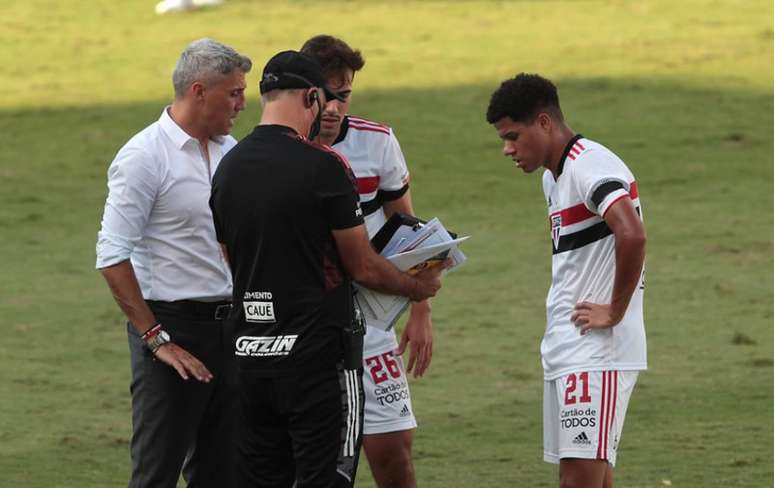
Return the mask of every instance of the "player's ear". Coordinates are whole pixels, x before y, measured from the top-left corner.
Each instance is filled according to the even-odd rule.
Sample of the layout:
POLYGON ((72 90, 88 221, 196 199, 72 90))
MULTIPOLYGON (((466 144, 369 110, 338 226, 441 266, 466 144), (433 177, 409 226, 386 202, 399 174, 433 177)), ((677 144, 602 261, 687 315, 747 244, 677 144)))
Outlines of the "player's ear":
POLYGON ((314 87, 306 92, 304 100, 304 104, 305 108, 311 108, 316 102, 319 98, 319 94, 314 87))
POLYGON ((199 81, 194 81, 188 91, 193 95, 194 99, 199 100, 203 100, 204 98, 205 87, 203 83, 199 81))
POLYGON ((536 121, 543 130, 550 130, 553 124, 553 121, 548 113, 542 112, 538 114, 536 121))

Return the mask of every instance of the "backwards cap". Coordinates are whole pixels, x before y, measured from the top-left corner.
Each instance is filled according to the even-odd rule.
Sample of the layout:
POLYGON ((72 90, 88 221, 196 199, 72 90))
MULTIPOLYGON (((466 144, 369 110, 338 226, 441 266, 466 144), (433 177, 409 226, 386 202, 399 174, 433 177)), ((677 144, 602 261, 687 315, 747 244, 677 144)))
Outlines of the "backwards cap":
POLYGON ((263 70, 262 80, 259 85, 261 94, 278 89, 306 89, 314 87, 323 88, 328 100, 336 99, 344 101, 340 97, 325 88, 325 81, 320 64, 312 58, 302 53, 288 49, 275 55, 267 62, 263 70))

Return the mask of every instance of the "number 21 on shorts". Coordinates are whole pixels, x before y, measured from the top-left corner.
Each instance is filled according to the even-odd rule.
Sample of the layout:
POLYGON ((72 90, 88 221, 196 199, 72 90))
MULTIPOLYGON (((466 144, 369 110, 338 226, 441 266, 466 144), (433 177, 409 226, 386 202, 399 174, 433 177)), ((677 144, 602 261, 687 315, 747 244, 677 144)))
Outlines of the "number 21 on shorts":
POLYGON ((589 372, 584 372, 577 375, 573 373, 567 376, 566 390, 565 391, 564 406, 573 405, 577 403, 589 403, 593 400, 589 394, 589 372), (577 391, 578 387, 578 383, 580 383, 580 397, 577 391))

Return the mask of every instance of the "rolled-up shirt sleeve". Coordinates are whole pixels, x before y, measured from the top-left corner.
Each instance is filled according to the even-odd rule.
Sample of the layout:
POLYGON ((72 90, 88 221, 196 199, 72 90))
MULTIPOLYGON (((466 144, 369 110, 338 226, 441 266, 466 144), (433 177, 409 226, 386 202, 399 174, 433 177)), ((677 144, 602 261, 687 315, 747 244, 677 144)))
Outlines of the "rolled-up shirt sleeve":
POLYGON ((158 192, 159 184, 159 170, 157 161, 140 148, 124 147, 118 154, 108 170, 108 194, 96 246, 96 268, 100 269, 114 265, 129 259, 133 249, 142 238, 151 211, 158 192))

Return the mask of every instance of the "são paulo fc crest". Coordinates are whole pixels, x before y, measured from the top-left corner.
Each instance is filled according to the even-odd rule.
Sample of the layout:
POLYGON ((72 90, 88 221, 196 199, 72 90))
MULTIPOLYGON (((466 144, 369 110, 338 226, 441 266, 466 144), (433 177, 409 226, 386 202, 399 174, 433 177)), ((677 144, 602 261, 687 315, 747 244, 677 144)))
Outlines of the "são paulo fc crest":
POLYGON ((555 249, 558 248, 561 226, 562 219, 560 213, 550 215, 551 235, 553 243, 555 249))

